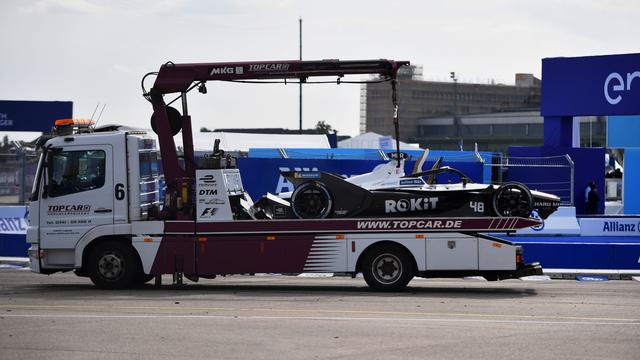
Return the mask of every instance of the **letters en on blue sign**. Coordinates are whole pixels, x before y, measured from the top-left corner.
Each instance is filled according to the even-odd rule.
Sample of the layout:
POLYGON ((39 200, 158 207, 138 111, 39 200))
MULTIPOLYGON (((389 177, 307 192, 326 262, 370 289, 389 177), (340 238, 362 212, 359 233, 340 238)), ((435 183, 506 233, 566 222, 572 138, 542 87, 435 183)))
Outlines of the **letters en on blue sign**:
POLYGON ((628 115, 635 115, 640 114, 640 53, 632 54, 563 58, 546 58, 542 60, 542 82, 541 115, 546 116, 628 115))
POLYGON ((46 132, 50 131, 56 119, 72 118, 72 102, 66 101, 0 101, 0 131, 25 131, 46 132))

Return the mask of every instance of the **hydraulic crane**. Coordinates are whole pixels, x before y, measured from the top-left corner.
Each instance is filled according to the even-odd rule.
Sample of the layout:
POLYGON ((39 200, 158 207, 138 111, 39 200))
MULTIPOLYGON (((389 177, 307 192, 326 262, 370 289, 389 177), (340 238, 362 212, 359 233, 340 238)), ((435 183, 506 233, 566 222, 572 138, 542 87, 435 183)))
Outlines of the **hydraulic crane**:
MULTIPOLYGON (((355 82, 341 80, 346 75, 368 74, 379 75, 379 81, 391 82, 392 90, 393 118, 395 129, 397 156, 400 157, 397 90, 397 73, 401 66, 409 65, 409 61, 377 60, 359 60, 343 61, 333 60, 299 61, 294 60, 249 62, 205 63, 176 64, 172 62, 165 63, 157 73, 147 73, 142 80, 143 95, 153 105, 152 127, 158 135, 166 184, 165 203, 165 216, 177 219, 191 219, 193 215, 185 204, 195 176, 196 164, 194 156, 191 119, 188 111, 187 93, 197 87, 201 93, 206 93, 206 81, 259 82, 294 82, 307 83, 310 77, 338 77, 330 83, 342 83, 355 82), (182 131, 184 167, 180 166, 173 136, 182 131), (148 92, 144 86, 146 76, 157 75, 153 86, 148 92), (179 99, 182 103, 182 113, 169 105, 179 99), (178 97, 167 104, 164 95, 178 93, 178 97)), ((354 81, 360 84, 364 81, 354 81)))

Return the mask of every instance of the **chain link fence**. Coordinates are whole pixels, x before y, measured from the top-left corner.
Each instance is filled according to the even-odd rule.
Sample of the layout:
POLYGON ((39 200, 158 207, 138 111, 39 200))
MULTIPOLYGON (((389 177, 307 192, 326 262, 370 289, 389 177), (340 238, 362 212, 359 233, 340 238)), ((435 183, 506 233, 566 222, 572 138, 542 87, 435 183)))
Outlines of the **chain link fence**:
POLYGON ((485 162, 485 166, 489 166, 494 169, 498 169, 497 173, 498 177, 496 183, 502 183, 514 181, 521 182, 531 189, 553 194, 560 197, 562 206, 573 206, 574 202, 574 163, 568 154, 560 156, 536 157, 501 157, 499 161, 485 162))
POLYGON ((0 205, 21 205, 27 203, 29 198, 37 167, 38 155, 32 151, 13 151, 15 152, 4 153, 0 154, 0 205))

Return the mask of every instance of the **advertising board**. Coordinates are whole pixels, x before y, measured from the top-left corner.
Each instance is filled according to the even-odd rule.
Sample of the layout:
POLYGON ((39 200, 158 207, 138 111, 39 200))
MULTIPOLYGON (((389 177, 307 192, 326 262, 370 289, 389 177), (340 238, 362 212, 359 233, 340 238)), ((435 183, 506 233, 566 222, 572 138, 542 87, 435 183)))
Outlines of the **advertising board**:
POLYGON ((542 60, 541 115, 546 116, 628 115, 640 114, 640 58, 640 53, 629 54, 577 57, 546 58, 542 60))
POLYGON ((0 101, 0 131, 23 131, 46 132, 50 131, 56 119, 72 118, 72 111, 73 103, 68 101, 0 101))

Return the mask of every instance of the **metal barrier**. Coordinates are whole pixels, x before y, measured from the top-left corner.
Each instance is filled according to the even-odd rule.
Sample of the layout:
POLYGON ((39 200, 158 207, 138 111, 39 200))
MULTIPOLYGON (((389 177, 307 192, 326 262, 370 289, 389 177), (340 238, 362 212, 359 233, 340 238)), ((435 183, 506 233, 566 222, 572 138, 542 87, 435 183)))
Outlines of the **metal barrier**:
POLYGON ((515 180, 525 184, 531 189, 554 194, 560 197, 562 206, 574 206, 574 163, 568 154, 559 156, 539 157, 503 157, 500 162, 485 163, 485 166, 501 169, 499 172, 501 176, 497 179, 497 183, 502 183, 515 180), (513 175, 517 173, 522 173, 527 169, 533 169, 525 172, 530 176, 520 176, 515 179, 513 175), (520 169, 517 171, 509 171, 509 169, 520 169))
POLYGON ((18 205, 27 203, 28 201, 37 168, 38 156, 34 151, 25 151, 16 149, 8 153, 4 153, 0 154, 0 204, 5 205, 18 205))

